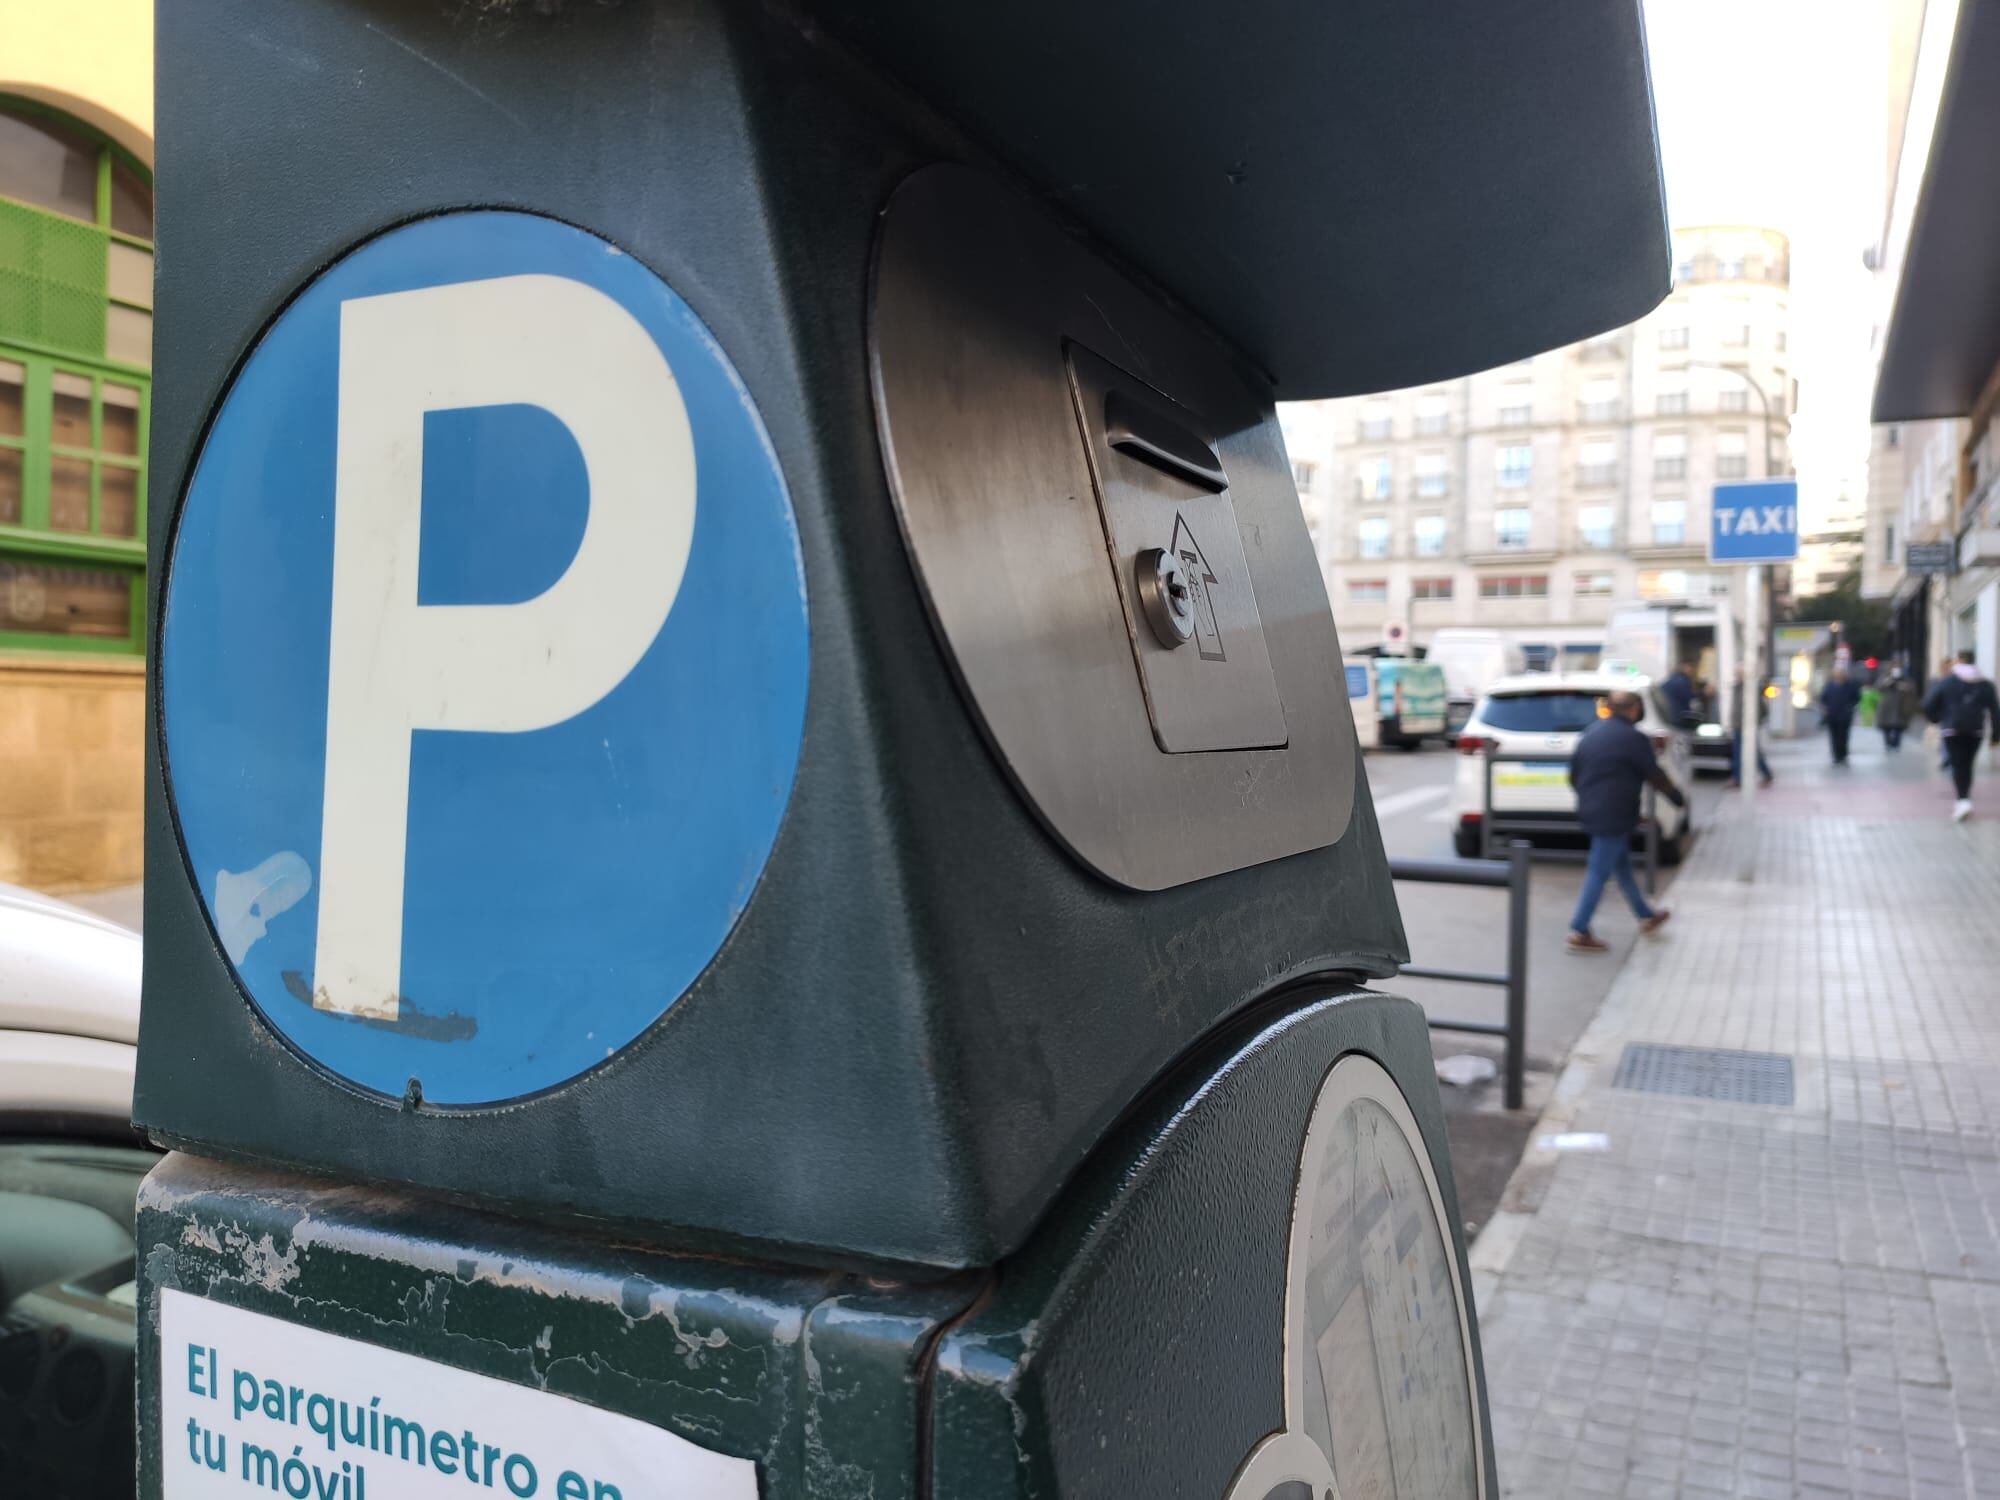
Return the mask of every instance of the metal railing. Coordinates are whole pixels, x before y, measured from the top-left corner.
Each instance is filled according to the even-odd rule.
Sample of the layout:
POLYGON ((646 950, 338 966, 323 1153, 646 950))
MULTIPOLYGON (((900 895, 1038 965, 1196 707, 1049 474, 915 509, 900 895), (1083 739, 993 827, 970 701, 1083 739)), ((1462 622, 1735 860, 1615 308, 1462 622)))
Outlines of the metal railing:
POLYGON ((1506 889, 1508 893, 1507 958, 1504 972, 1489 972, 1405 965, 1399 973, 1410 978, 1496 986, 1505 990, 1505 1020, 1501 1023, 1429 1018, 1430 1029, 1503 1038, 1504 1046, 1503 1083, 1505 1108, 1521 1109, 1524 1095, 1528 958, 1527 935, 1530 868, 1528 845, 1522 841, 1511 842, 1503 859, 1455 860, 1390 860, 1391 879, 1415 883, 1450 884, 1506 889))
MULTIPOLYGON (((1507 754, 1489 750, 1483 753, 1483 787, 1480 843, 1482 858, 1491 860, 1497 836, 1567 833, 1582 837, 1580 829, 1558 817, 1528 814, 1496 814, 1493 801, 1495 763, 1562 765, 1567 776, 1568 754, 1507 754)), ((1648 896, 1658 893, 1659 839, 1656 789, 1649 784, 1643 790, 1640 831, 1644 839, 1643 876, 1648 896)), ((1537 854, 1547 860, 1575 863, 1586 863, 1590 855, 1586 849, 1540 849, 1537 854)))

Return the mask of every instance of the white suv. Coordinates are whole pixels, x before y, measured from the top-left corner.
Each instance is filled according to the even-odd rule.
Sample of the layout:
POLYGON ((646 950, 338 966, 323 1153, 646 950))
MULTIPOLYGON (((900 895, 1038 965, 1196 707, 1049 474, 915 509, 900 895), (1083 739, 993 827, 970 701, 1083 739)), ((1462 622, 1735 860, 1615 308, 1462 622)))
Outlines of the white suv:
MULTIPOLYGON (((1594 671, 1569 674, 1527 674, 1502 678, 1486 691, 1456 741, 1460 753, 1451 801, 1455 849, 1462 858, 1480 854, 1488 751, 1507 756, 1536 756, 1532 761, 1499 760, 1491 766, 1494 813, 1514 824, 1505 837, 1535 839, 1543 832, 1579 840, 1574 791, 1568 780, 1569 761, 1581 733, 1607 714, 1606 695, 1621 689, 1639 694, 1645 710, 1638 726, 1650 738, 1663 770, 1685 793, 1690 787, 1690 746, 1688 733, 1674 726, 1647 677, 1621 672, 1594 671)), ((1676 864, 1684 851, 1688 815, 1661 796, 1656 801, 1661 862, 1676 864)))

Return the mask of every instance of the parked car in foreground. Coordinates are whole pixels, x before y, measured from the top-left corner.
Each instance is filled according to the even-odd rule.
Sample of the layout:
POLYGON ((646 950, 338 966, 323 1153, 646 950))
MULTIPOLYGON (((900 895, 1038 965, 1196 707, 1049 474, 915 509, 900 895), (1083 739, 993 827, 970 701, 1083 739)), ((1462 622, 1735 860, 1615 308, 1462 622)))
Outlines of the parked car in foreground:
POLYGON ((140 990, 140 935, 69 904, 14 887, 0 886, 0 1495, 130 1498, 133 1493, 134 1210, 139 1182, 158 1158, 130 1129, 140 990))
MULTIPOLYGON (((1456 742, 1460 752, 1451 799, 1455 849, 1464 858, 1481 853, 1488 755, 1534 757, 1527 760, 1497 759, 1491 766, 1493 812, 1510 823, 1509 837, 1580 843, 1584 837, 1577 823, 1575 793, 1568 780, 1569 759, 1581 734, 1608 713, 1607 696, 1618 689, 1638 693, 1646 709, 1638 727, 1649 736, 1663 768, 1678 786, 1688 788, 1692 765, 1689 733, 1673 724, 1649 677, 1629 673, 1598 671, 1568 674, 1528 674, 1500 679, 1482 697, 1456 742)), ((1656 812, 1661 862, 1676 864, 1684 852, 1689 826, 1686 812, 1659 798, 1656 812)))

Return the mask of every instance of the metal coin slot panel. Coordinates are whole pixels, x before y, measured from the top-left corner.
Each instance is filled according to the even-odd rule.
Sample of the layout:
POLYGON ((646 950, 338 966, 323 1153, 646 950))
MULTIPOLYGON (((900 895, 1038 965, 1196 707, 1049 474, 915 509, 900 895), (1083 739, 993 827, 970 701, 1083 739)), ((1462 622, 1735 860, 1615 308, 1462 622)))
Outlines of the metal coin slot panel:
POLYGON ((1284 710, 1277 691, 1225 471, 1192 417, 1106 360, 1072 344, 1067 358, 1075 403, 1155 742, 1162 751, 1177 753, 1283 746, 1286 740, 1284 710))
POLYGON ((933 166, 911 176, 889 201, 879 239, 870 325, 877 418, 893 500, 927 608, 982 730, 1020 793, 1057 840, 1097 875, 1128 888, 1157 890, 1335 843, 1352 813, 1355 741, 1326 590, 1298 502, 1268 386, 1197 326, 1184 320, 998 183, 962 166, 933 166))

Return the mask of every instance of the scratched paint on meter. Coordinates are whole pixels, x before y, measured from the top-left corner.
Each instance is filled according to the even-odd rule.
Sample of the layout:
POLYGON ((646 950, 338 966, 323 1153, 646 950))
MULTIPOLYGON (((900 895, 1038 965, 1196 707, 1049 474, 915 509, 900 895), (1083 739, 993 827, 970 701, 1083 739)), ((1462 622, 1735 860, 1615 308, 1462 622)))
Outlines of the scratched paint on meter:
POLYGON ((477 211, 419 220, 364 243, 310 282, 266 330, 222 399, 195 466, 170 547, 160 653, 162 721, 171 798, 189 864, 219 943, 256 1010, 304 1056, 360 1087, 397 1098, 415 1081, 426 1104, 473 1107, 560 1086, 615 1053, 655 1023, 713 959, 753 896, 787 805, 799 755, 809 668, 803 565, 783 476, 746 388, 701 320, 657 274, 596 235, 531 214, 477 211))

